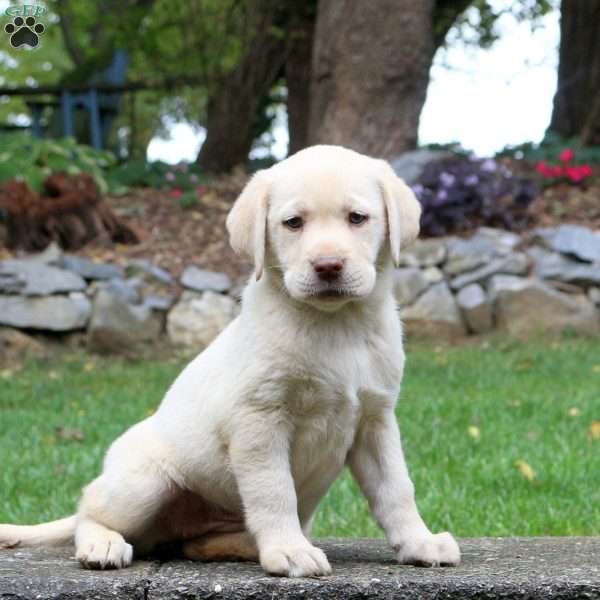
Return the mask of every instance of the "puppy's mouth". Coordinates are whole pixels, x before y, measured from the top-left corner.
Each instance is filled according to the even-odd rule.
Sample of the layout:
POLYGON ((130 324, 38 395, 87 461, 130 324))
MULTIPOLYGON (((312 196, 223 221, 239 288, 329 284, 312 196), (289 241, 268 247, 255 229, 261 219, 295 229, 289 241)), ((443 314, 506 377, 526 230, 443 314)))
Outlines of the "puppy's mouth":
POLYGON ((354 294, 347 290, 336 288, 328 288, 326 289, 316 291, 309 295, 315 298, 324 300, 331 299, 335 300, 336 299, 346 298, 354 296, 354 294))

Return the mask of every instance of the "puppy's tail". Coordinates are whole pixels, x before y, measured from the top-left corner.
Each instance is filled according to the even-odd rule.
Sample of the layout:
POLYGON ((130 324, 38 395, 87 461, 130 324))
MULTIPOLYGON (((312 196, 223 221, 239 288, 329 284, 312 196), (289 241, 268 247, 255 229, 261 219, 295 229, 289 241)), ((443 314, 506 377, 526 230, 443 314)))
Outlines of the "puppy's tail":
POLYGON ((32 547, 39 546, 59 546, 66 545, 73 541, 76 525, 76 515, 47 523, 38 525, 25 525, 27 526, 16 525, 0 524, 0 548, 32 547))

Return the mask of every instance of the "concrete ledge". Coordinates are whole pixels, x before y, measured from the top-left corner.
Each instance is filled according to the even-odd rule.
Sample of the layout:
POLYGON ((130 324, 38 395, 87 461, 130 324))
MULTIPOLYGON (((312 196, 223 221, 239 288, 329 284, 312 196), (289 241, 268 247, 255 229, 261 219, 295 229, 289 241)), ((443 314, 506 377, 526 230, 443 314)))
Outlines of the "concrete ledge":
POLYGON ((0 551, 0 600, 22 600, 138 599, 201 600, 275 599, 350 600, 370 598, 403 600, 452 599, 586 599, 600 599, 600 538, 544 538, 478 539, 462 540, 463 563, 459 568, 427 569, 396 565, 391 552, 383 542, 368 540, 324 540, 316 543, 327 552, 334 570, 333 576, 320 579, 283 579, 265 576, 258 565, 247 563, 194 563, 187 561, 158 562, 137 561, 132 568, 121 571, 96 572, 83 570, 72 559, 72 550, 26 550, 0 551))

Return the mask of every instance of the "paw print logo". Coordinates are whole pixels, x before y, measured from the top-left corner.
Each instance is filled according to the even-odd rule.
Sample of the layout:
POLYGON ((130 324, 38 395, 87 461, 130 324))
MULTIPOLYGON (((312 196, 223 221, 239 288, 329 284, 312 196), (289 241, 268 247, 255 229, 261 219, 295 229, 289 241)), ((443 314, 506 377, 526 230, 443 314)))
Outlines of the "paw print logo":
POLYGON ((43 24, 37 22, 35 18, 31 16, 24 18, 17 15, 11 23, 6 24, 4 29, 7 34, 11 36, 9 41, 14 48, 19 48, 23 46, 27 46, 33 48, 37 47, 39 43, 39 36, 45 32, 45 28, 43 24))

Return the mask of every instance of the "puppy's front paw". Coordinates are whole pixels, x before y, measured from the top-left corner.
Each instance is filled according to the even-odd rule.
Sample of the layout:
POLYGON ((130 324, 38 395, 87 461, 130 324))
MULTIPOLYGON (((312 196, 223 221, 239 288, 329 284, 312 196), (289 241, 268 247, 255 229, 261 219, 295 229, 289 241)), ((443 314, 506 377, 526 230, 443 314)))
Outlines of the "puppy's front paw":
POLYGON ((307 542, 303 544, 284 544, 268 547, 260 551, 260 564, 268 574, 291 577, 305 577, 329 575, 332 571, 326 556, 323 551, 307 542))
POLYGON ((76 556, 77 560, 81 563, 84 568, 93 569, 118 569, 127 567, 132 564, 133 554, 133 549, 131 545, 125 542, 122 536, 116 533, 112 532, 105 536, 89 539, 77 546, 76 556))
POLYGON ((405 542, 395 548, 398 562, 402 564, 409 564, 417 566, 431 567, 440 566, 457 566, 460 562, 460 550, 458 544, 450 533, 444 532, 445 533, 433 534, 429 533, 416 536, 408 536, 405 542))

